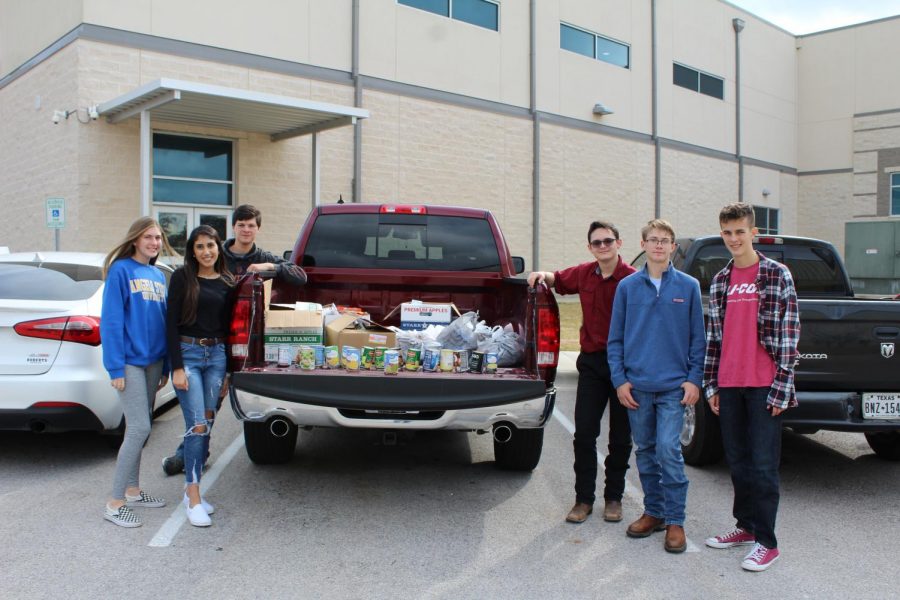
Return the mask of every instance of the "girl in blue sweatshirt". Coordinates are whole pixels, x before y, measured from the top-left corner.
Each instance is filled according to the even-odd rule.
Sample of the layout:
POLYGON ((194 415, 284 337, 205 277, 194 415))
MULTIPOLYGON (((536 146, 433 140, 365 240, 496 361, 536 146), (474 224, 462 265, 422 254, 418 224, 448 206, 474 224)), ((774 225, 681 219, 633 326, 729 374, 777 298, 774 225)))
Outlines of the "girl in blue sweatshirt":
POLYGON ((150 433, 152 407, 156 392, 167 383, 169 370, 166 358, 166 283, 163 274, 154 266, 161 250, 173 253, 158 223, 150 217, 142 217, 132 224, 123 240, 107 256, 104 262, 105 286, 103 296, 100 326, 103 362, 122 403, 126 427, 124 438, 118 454, 112 492, 104 514, 106 520, 123 527, 139 527, 142 523, 131 509, 136 506, 149 507, 165 507, 165 500, 148 495, 139 487, 139 469, 143 445, 150 433))

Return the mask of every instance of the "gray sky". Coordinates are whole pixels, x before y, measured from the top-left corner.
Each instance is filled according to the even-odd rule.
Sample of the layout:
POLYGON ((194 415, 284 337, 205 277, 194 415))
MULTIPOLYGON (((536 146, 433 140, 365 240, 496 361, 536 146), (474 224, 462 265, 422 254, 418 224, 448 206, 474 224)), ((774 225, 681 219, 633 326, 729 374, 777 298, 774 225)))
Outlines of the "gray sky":
POLYGON ((900 15, 900 0, 727 0, 732 3, 758 16, 795 34, 804 34, 892 16, 900 15))

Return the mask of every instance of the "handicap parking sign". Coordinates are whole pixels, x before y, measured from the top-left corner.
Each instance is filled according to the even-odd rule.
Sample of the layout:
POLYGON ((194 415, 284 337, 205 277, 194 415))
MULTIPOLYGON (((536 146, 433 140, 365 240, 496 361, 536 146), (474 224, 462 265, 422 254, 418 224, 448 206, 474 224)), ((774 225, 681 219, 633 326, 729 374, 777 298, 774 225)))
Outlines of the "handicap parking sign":
POLYGON ((46 201, 46 223, 48 228, 63 228, 65 224, 65 200, 62 198, 48 198, 46 201))

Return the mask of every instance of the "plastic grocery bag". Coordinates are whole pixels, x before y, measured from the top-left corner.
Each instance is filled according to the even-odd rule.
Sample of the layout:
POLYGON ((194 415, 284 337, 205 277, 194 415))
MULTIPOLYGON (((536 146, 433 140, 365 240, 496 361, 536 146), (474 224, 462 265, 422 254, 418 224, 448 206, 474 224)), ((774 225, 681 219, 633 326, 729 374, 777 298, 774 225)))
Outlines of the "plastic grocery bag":
POLYGON ((507 324, 501 329, 496 327, 491 343, 497 345, 498 366, 503 367, 512 367, 521 364, 524 355, 525 343, 524 337, 515 331, 511 324, 507 324))
POLYGON ((464 349, 469 350, 473 350, 477 348, 477 343, 475 332, 478 316, 476 312, 467 312, 456 319, 441 330, 437 337, 437 341, 445 348, 460 350, 464 349))

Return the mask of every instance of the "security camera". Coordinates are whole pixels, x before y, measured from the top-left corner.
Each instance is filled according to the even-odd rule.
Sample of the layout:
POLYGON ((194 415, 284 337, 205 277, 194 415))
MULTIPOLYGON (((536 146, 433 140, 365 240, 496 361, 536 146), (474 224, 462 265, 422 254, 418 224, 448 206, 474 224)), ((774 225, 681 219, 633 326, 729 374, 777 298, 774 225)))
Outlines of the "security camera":
POLYGON ((61 116, 59 112, 60 111, 54 111, 54 113, 52 117, 52 120, 53 124, 59 124, 61 120, 61 116))
POLYGON ((96 105, 93 105, 88 108, 88 114, 91 120, 97 120, 99 116, 98 110, 96 105))

